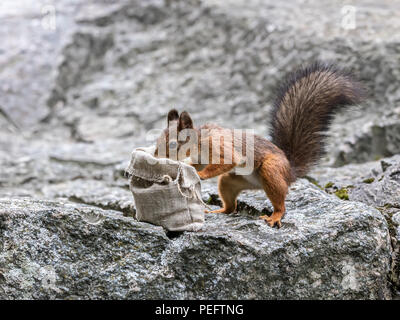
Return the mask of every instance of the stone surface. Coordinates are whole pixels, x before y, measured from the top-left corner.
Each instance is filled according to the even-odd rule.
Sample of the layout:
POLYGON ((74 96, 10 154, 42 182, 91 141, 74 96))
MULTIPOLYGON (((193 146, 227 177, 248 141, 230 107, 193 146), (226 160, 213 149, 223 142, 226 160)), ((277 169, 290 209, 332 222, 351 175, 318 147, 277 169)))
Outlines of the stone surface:
MULTIPOLYGON (((161 1, 138 1, 122 2, 91 15, 80 14, 79 27, 61 53, 61 65, 56 71, 56 83, 47 102, 52 108, 51 123, 62 123, 70 125, 76 140, 93 141, 128 135, 139 143, 143 143, 149 129, 164 127, 164 115, 171 106, 190 111, 196 122, 212 121, 238 128, 251 128, 261 135, 267 134, 268 118, 266 112, 270 109, 275 87, 294 66, 317 59, 336 61, 342 67, 353 69, 369 90, 369 100, 338 118, 333 125, 327 162, 337 166, 352 162, 362 162, 398 153, 399 118, 398 114, 399 92, 396 83, 400 78, 397 69, 399 23, 388 24, 390 32, 381 34, 381 25, 387 23, 387 17, 373 6, 364 5, 358 18, 359 25, 371 28, 367 33, 363 27, 345 31, 340 20, 341 3, 333 3, 329 6, 314 5, 307 10, 302 7, 301 2, 293 0, 290 4, 305 15, 306 25, 315 24, 312 12, 319 12, 318 27, 304 29, 303 23, 287 23, 285 9, 274 3, 261 3, 249 2, 247 10, 237 10, 237 6, 217 5, 209 1, 174 1, 166 5, 161 1), (120 130, 113 131, 115 121, 119 122, 120 130), (106 135, 97 128, 109 128, 106 135), (384 36, 387 41, 380 41, 377 34, 384 36), (333 13, 336 20, 324 17, 333 13)), ((381 11, 389 10, 389 2, 381 3, 381 11)))
MULTIPOLYGON (((52 202, 27 199, 9 200, 0 200, 0 265, 1 279, 0 298, 71 299, 132 299, 136 298, 209 299, 265 299, 294 298, 345 299, 356 298, 383 299, 391 296, 386 280, 391 252, 386 222, 378 211, 359 203, 347 203, 324 193, 306 181, 301 181, 292 188, 287 214, 282 228, 278 230, 269 227, 255 216, 239 214, 229 215, 207 215, 204 231, 196 233, 185 233, 169 240, 162 228, 139 222, 118 212, 69 202, 52 202)), ((262 204, 255 195, 246 205, 262 204)))
POLYGON ((135 216, 135 210, 131 193, 126 186, 114 185, 108 185, 101 181, 95 180, 82 180, 78 179, 70 182, 65 182, 44 187, 42 191, 45 197, 50 199, 61 198, 65 198, 72 202, 83 203, 97 206, 104 209, 109 209, 121 211, 126 215, 135 216))
POLYGON ((48 115, 49 110, 46 104, 46 100, 51 92, 55 73, 60 54, 69 37, 75 30, 74 17, 81 7, 86 3, 82 1, 59 1, 55 2, 42 0, 32 1, 24 1, 2 0, 0 6, 0 18, 2 22, 0 29, 0 35, 4 45, 0 51, 0 108, 8 115, 9 119, 20 127, 30 127, 48 115))
POLYGON ((376 207, 396 208, 400 210, 400 156, 397 155, 390 158, 386 158, 379 161, 371 162, 358 165, 351 164, 338 168, 319 168, 315 169, 310 173, 310 177, 315 180, 320 187, 329 191, 345 188, 348 188, 349 199, 355 201, 360 201, 376 207))
MULTIPOLYGON (((348 29, 343 25, 343 1, 308 2, 293 0, 284 2, 251 0, 186 0, 172 1, 150 0, 102 1, 62 0, 49 6, 47 1, 24 1, 22 6, 11 0, 3 0, 0 5, 2 48, 0 52, 0 231, 0 296, 6 298, 267 298, 388 298, 399 289, 398 156, 376 160, 400 153, 400 126, 399 55, 400 27, 399 4, 390 0, 357 3, 355 29, 348 29), (264 137, 268 134, 268 114, 277 85, 286 73, 315 59, 329 60, 354 71, 368 89, 368 99, 361 105, 339 115, 332 125, 326 159, 308 175, 322 190, 303 179, 294 185, 287 201, 288 212, 281 230, 269 229, 255 218, 258 214, 270 214, 272 207, 263 192, 244 192, 239 198, 239 215, 208 216, 205 231, 196 234, 166 235, 162 229, 135 221, 133 201, 123 175, 133 147, 149 145, 158 133, 149 130, 165 128, 165 114, 172 107, 191 112, 196 124, 211 121, 234 128, 251 128, 264 137), (342 201, 332 194, 345 187, 350 201, 342 201), (51 29, 51 11, 55 7, 57 28, 51 29)), ((203 183, 204 199, 214 206, 219 204, 215 180, 203 183)))
POLYGON ((371 162, 358 165, 351 164, 338 168, 322 168, 316 169, 310 174, 319 186, 329 193, 334 193, 338 190, 346 190, 349 200, 363 202, 378 209, 387 220, 391 236, 392 245, 393 249, 391 278, 398 291, 400 287, 400 230, 399 226, 400 202, 400 156, 397 155, 390 158, 386 158, 379 161, 371 162))

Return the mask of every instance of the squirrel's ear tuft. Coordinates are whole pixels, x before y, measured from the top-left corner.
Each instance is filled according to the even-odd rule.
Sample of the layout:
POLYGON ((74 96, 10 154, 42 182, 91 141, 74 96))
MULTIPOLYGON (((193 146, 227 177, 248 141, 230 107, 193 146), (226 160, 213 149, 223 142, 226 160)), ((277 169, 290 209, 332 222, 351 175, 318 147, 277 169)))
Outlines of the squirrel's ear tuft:
POLYGON ((179 118, 178 131, 185 129, 192 129, 193 127, 193 122, 189 114, 185 111, 183 111, 180 116, 179 118))
POLYGON ((177 110, 175 109, 171 109, 168 114, 167 116, 168 126, 171 121, 175 121, 179 119, 179 114, 177 110))

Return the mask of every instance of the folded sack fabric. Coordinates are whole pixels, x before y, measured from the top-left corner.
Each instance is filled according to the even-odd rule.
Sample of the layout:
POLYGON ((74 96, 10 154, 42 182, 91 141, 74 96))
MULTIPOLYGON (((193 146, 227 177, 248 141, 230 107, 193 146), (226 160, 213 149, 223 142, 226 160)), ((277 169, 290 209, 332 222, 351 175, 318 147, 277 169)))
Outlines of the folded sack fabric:
POLYGON ((143 221, 162 226, 170 231, 197 231, 202 228, 204 221, 204 212, 205 206, 201 198, 201 185, 199 177, 194 168, 181 162, 174 161, 169 159, 159 159, 144 151, 136 150, 132 153, 132 159, 126 171, 130 176, 130 187, 135 201, 136 211, 136 217, 139 221, 143 221))

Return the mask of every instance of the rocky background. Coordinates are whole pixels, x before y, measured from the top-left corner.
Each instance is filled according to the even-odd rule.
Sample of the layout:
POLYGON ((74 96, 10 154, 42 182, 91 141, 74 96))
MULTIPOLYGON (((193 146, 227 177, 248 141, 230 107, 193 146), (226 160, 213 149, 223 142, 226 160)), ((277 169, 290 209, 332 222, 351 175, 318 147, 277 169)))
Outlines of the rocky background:
MULTIPOLYGON (((54 1, 48 0, 22 1, 3 0, 0 5, 1 26, 0 71, 0 299, 146 299, 152 298, 191 299, 389 299, 398 297, 400 286, 400 154, 400 118, 400 4, 394 1, 334 1, 206 0, 54 1), (268 114, 276 86, 288 71, 316 59, 332 61, 355 72, 369 90, 368 101, 337 117, 329 136, 329 153, 316 169, 293 185, 287 200, 287 212, 281 229, 272 229, 258 219, 258 215, 271 212, 271 205, 262 192, 245 192, 240 197, 238 215, 207 215, 205 229, 197 233, 171 234, 156 226, 136 221, 134 202, 123 174, 133 148, 153 143, 151 129, 164 127, 166 112, 172 107, 191 112, 196 123, 211 121, 234 128, 253 128, 259 135, 268 136, 268 114)), ((203 198, 211 205, 220 205, 214 180, 203 183, 203 198)))

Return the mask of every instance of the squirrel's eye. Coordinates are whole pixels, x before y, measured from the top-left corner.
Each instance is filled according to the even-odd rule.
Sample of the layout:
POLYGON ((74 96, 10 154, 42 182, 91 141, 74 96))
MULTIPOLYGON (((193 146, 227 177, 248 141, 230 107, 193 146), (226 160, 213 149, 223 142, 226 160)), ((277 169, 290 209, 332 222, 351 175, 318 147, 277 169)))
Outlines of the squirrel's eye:
POLYGON ((173 141, 169 142, 169 148, 172 149, 176 149, 177 147, 177 142, 176 141, 173 141))

